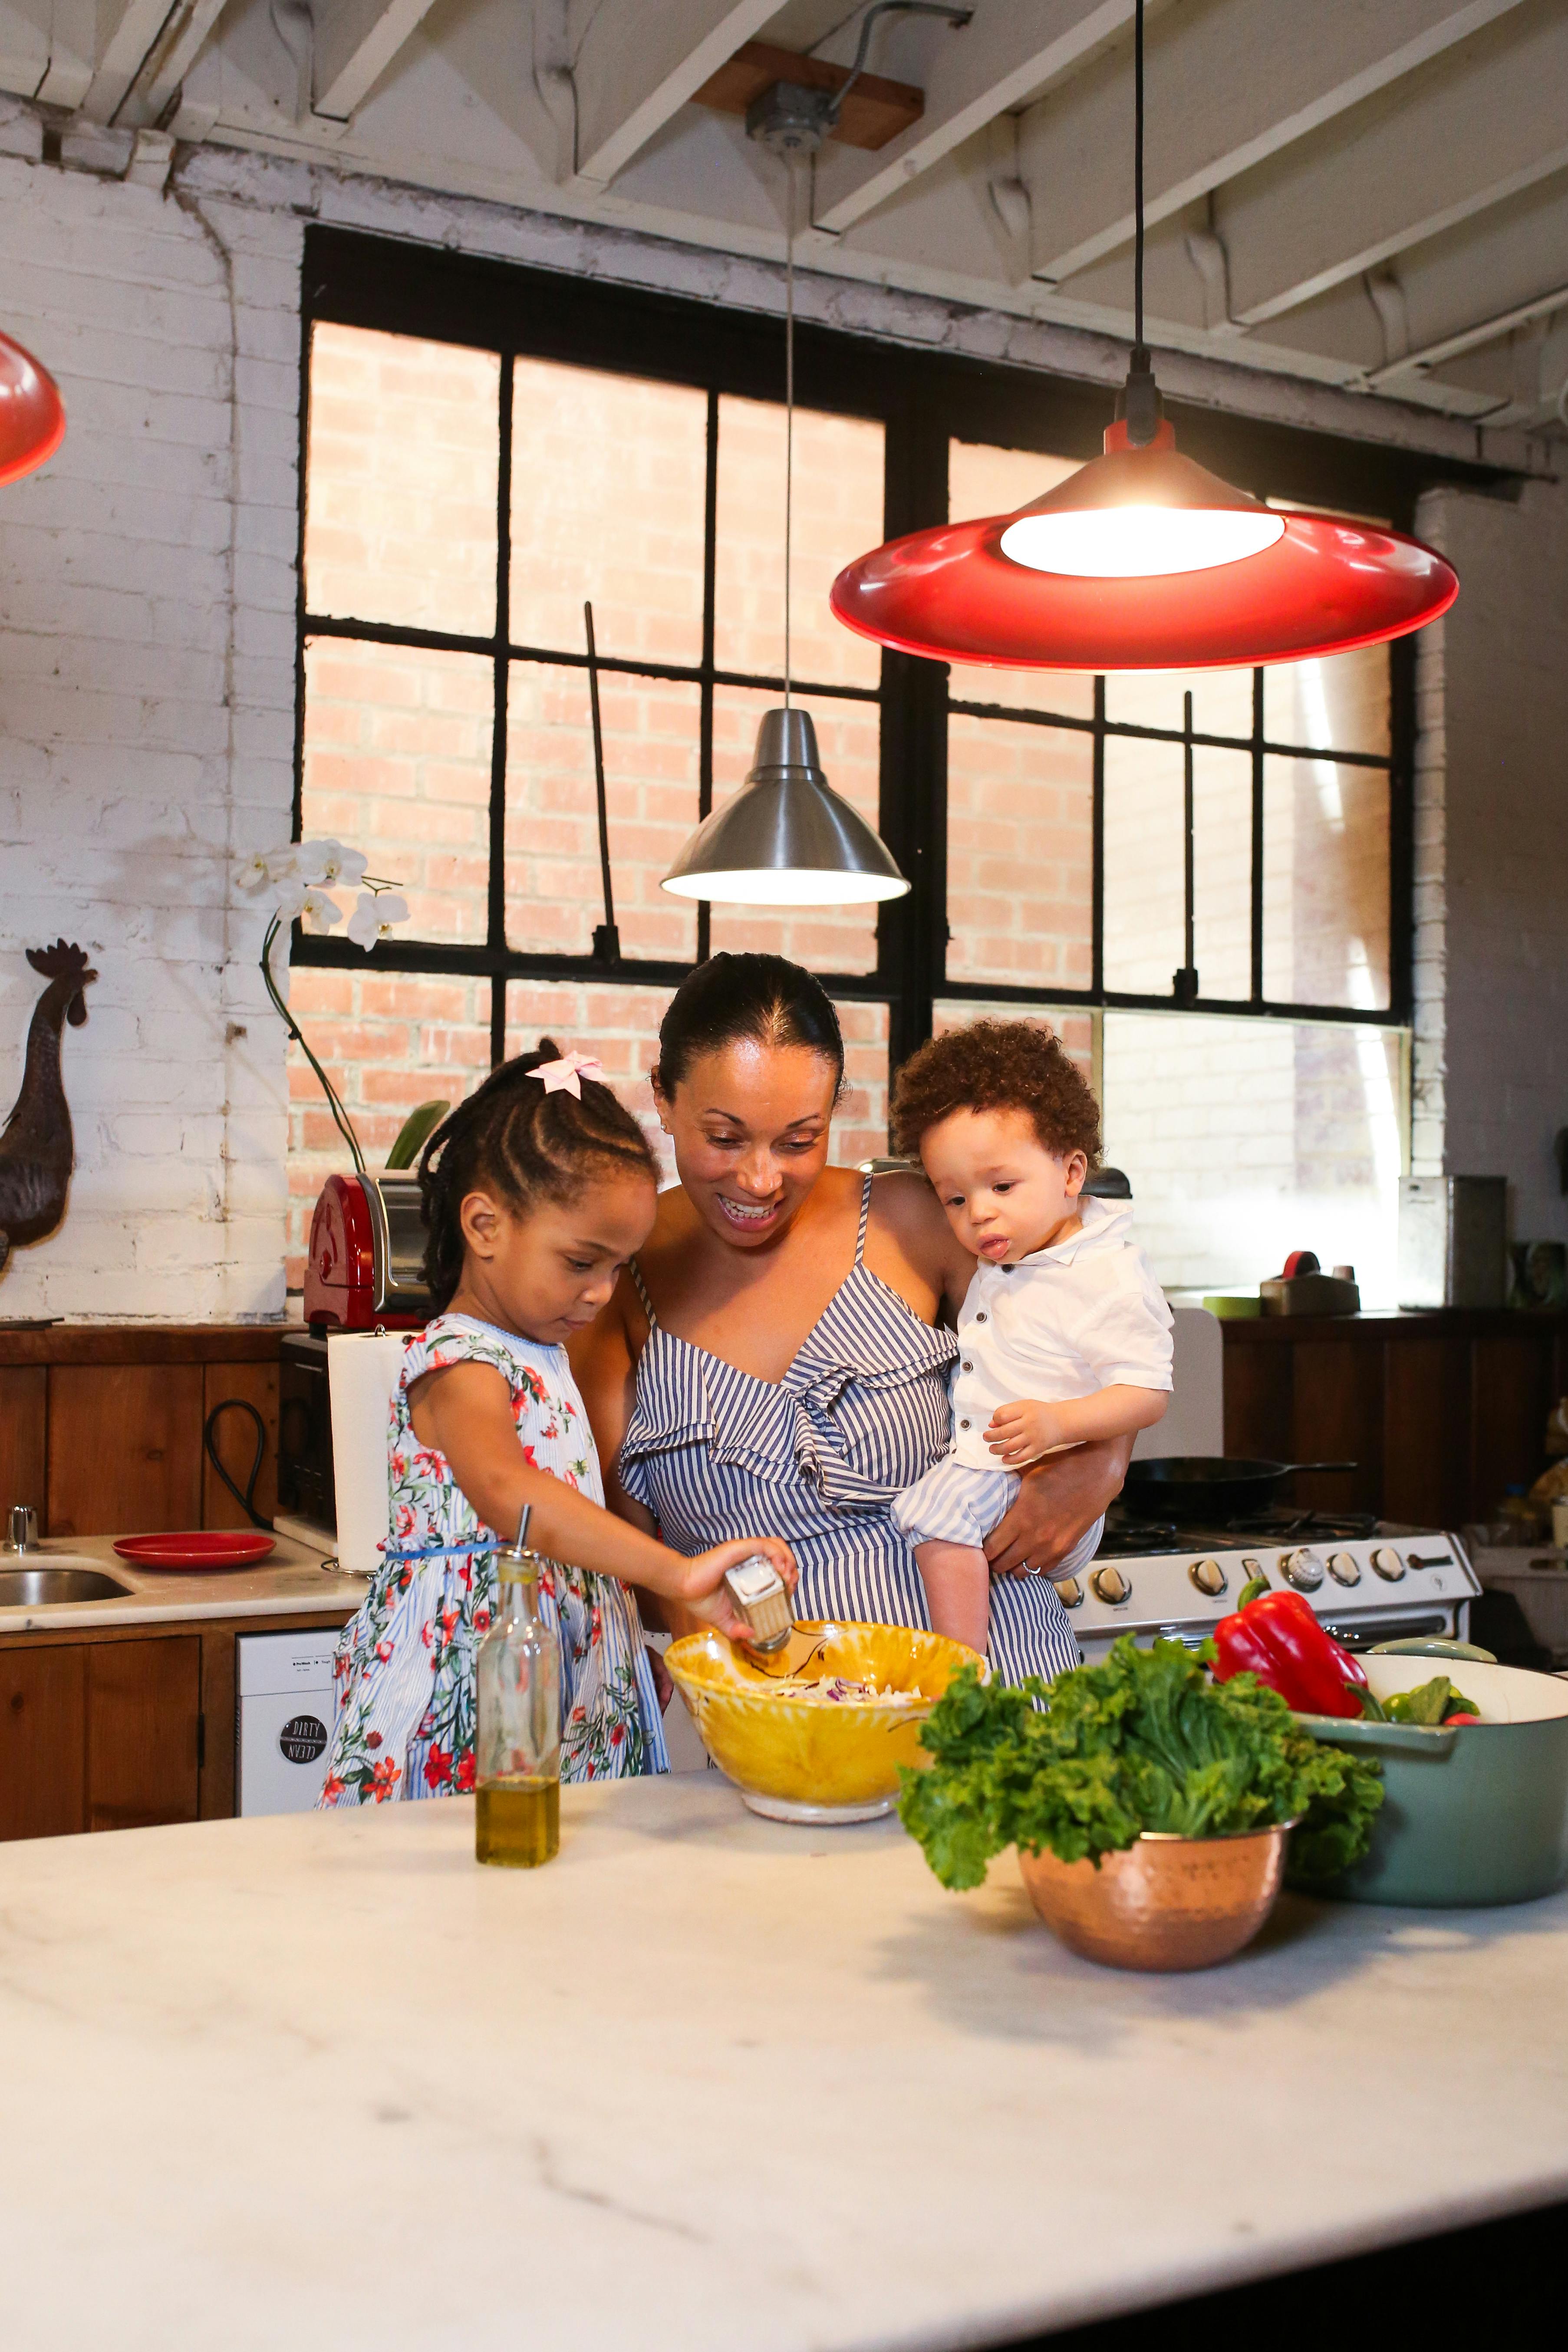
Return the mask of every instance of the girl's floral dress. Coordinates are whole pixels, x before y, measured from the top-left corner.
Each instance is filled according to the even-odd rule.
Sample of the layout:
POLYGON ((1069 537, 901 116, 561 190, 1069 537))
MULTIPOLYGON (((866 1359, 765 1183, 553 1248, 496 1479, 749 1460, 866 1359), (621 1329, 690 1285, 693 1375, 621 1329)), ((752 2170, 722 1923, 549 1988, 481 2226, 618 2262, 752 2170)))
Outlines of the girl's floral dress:
MULTIPOLYGON (((497 1606, 495 1558, 472 1548, 497 1540, 479 1521, 443 1454, 419 1446, 411 1427, 407 1391, 424 1373, 464 1360, 490 1364, 507 1379, 524 1458, 602 1504, 603 1487, 595 1444, 564 1349, 539 1344, 463 1316, 444 1314, 407 1343, 389 1422, 391 1540, 362 1608, 345 1627, 333 1664, 337 1709, 321 1806, 441 1796, 473 1789, 475 1774, 475 1657, 497 1606)), ((562 1664, 562 1778, 568 1781, 668 1770, 661 1720, 635 1599, 617 1580, 552 1562, 541 1579, 541 1609, 558 1634, 562 1664)))

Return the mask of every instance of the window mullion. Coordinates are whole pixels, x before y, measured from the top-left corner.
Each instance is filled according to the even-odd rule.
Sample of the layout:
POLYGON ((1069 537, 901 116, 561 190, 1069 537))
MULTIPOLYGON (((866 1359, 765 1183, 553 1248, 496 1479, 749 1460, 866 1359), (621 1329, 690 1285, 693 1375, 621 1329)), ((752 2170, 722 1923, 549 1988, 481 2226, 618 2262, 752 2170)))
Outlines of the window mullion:
MULTIPOLYGON (((704 500, 703 596, 700 693, 699 824, 711 813, 713 799, 713 736, 715 667, 715 623, 720 398, 717 387, 710 387, 707 398, 704 500)), ((711 903, 704 898, 698 901, 696 950, 697 964, 705 963, 711 952, 711 903)))
MULTIPOLYGON (((493 680, 492 747, 489 813, 487 940, 492 952, 504 953, 506 943, 505 850, 510 655, 510 500, 514 359, 510 353, 502 356, 499 392, 499 436, 497 489, 497 570, 493 680)), ((492 1067, 505 1058, 506 1022, 506 982, 499 973, 491 981, 489 1027, 492 1067)))
POLYGON ((1251 761, 1250 961, 1250 1000, 1255 1006, 1263 1003, 1264 974, 1264 673, 1260 667, 1253 671, 1253 713, 1251 761))

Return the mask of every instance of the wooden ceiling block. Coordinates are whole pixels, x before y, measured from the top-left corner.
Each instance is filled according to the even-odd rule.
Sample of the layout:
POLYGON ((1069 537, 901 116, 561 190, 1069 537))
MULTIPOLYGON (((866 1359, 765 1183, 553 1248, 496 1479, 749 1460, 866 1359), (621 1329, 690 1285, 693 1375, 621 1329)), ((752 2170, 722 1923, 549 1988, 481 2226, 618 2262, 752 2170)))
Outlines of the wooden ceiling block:
MULTIPOLYGON (((693 102, 743 116, 752 102, 775 82, 787 81, 832 93, 848 81, 850 69, 759 41, 748 42, 693 94, 693 102)), ((843 144, 875 152, 922 118, 925 94, 919 87, 863 73, 847 96, 838 123, 829 135, 843 144)))

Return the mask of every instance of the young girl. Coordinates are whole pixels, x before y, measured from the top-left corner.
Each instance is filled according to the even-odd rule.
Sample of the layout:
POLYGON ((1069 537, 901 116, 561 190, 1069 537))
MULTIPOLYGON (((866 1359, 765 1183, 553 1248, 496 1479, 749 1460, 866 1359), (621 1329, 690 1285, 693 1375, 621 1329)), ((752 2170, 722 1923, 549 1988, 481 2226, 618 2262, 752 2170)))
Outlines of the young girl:
POLYGON ((470 1790, 475 1773, 475 1656, 498 1600, 494 1556, 479 1547, 515 1538, 521 1506, 530 1506, 529 1546, 552 1561, 540 1598, 561 1642, 563 1780, 668 1770, 659 1709, 631 1584, 681 1602, 729 1635, 746 1633, 721 1587, 724 1572, 760 1549, 794 1585, 793 1557, 778 1539, 737 1538, 689 1559, 605 1511, 594 1438, 567 1361, 566 1342, 595 1318, 655 1220, 656 1166, 640 1129, 584 1055, 560 1055, 548 1039, 542 1051, 503 1065, 433 1135, 419 1163, 423 1213, 429 1235, 424 1271, 437 1313, 406 1346, 388 1430, 392 1539, 363 1607, 344 1630, 335 1662, 337 1718, 321 1801, 325 1807, 470 1790))
MULTIPOLYGON (((1134 1433, 1163 1416, 1171 1386, 1172 1313, 1131 1233, 1131 1213, 1122 1202, 1082 1197, 1082 1184, 1100 1149, 1100 1114, 1091 1090, 1052 1033, 1030 1024, 982 1021, 922 1045, 900 1071, 891 1117, 896 1150, 919 1157, 960 1243, 978 1261, 958 1318, 959 1360, 953 1380, 952 1451, 893 1504, 892 1520, 914 1549, 933 1629, 985 1651, 990 1579, 983 1542, 1018 1495, 1020 1468, 1053 1449, 1134 1433)), ((1104 1524, 1099 1520, 1051 1572, 1056 1579, 1076 1576, 1093 1557, 1104 1524)))

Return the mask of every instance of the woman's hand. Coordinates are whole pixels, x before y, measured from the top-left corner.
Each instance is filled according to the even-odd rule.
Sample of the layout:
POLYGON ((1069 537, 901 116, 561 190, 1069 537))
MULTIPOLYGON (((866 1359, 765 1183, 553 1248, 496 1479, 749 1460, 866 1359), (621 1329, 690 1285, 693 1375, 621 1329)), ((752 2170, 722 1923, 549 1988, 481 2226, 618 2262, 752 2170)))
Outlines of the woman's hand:
POLYGON ((1053 1454, 1024 1473, 1021 1490, 1014 1505, 985 1540, 984 1549, 993 1574, 1022 1575, 1034 1569, 1048 1575, 1121 1491, 1131 1453, 1131 1436, 1087 1443, 1053 1454))
POLYGON ((730 1540, 686 1560, 680 1591, 674 1595, 696 1619, 717 1629, 732 1641, 750 1641, 752 1633, 749 1623, 736 1610, 722 1580, 728 1570, 760 1554, 767 1559, 791 1591, 795 1591, 798 1574, 790 1548, 781 1538, 741 1538, 730 1540))

